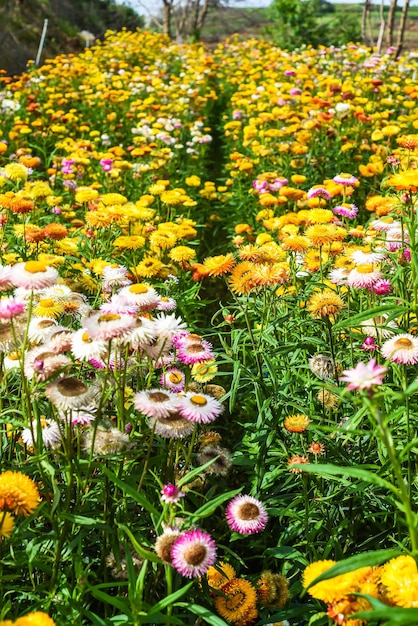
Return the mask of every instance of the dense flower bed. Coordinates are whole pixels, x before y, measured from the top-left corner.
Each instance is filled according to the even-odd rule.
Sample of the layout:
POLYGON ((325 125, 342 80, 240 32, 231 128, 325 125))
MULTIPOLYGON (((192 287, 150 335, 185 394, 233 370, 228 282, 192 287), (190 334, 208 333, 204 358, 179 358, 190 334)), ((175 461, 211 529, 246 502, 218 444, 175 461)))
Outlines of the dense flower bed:
POLYGON ((0 255, 1 443, 0 506, 1 624, 193 624, 329 624, 415 624, 418 609, 416 453, 418 335, 418 259, 416 217, 418 134, 416 55, 378 55, 361 46, 287 52, 260 41, 229 40, 210 53, 201 45, 176 45, 156 34, 120 32, 78 56, 61 56, 15 79, 3 78, 0 94, 0 255))

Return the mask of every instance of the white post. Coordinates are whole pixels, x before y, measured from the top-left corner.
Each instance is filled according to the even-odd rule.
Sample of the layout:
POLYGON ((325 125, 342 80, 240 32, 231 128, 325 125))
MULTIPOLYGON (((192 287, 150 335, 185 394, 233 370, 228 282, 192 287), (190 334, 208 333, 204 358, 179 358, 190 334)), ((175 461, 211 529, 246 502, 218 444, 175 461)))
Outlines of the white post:
POLYGON ((40 62, 42 52, 45 41, 48 24, 48 19, 44 20, 43 28, 39 45, 36 59, 35 63, 36 67, 38 67, 40 62))

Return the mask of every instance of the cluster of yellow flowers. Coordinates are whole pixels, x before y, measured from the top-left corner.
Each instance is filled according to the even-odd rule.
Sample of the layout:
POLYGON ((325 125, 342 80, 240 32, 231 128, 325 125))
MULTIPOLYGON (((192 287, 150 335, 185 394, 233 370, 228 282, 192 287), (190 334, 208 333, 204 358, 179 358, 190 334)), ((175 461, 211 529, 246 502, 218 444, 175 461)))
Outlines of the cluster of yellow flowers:
POLYGON ((0 626, 55 626, 55 621, 51 618, 45 613, 40 611, 36 611, 19 618, 14 621, 8 620, 4 620, 0 621, 0 626))
POLYGON ((368 600, 355 594, 364 594, 378 599, 388 605, 409 608, 418 607, 418 573, 417 564, 413 556, 404 555, 392 559, 382 566, 374 567, 364 567, 328 579, 317 583, 309 587, 314 580, 337 563, 331 560, 318 561, 311 564, 305 569, 303 576, 303 586, 308 587, 308 592, 311 596, 324 602, 328 605, 327 614, 341 626, 360 626, 366 622, 360 619, 350 619, 350 616, 357 612, 369 610, 372 608, 368 600))

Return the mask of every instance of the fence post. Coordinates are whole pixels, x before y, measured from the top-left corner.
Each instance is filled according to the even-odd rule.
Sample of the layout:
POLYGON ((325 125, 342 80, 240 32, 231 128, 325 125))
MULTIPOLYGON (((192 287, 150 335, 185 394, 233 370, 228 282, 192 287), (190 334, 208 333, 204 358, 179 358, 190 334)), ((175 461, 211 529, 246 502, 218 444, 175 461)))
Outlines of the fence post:
POLYGON ((43 48, 45 41, 48 24, 48 19, 45 19, 44 22, 40 41, 36 58, 35 65, 37 68, 39 65, 43 48))

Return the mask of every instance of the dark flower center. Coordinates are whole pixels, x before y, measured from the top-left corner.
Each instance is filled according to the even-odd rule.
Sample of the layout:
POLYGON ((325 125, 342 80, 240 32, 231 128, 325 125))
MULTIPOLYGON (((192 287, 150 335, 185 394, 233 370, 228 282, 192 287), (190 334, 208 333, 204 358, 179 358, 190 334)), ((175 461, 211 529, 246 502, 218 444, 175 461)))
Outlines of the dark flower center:
POLYGON ((71 397, 80 396, 88 390, 88 387, 81 381, 74 378, 64 378, 57 383, 57 388, 61 395, 67 397, 71 397))
POLYGON ((257 505, 251 502, 246 502, 240 506, 239 511, 238 511, 240 519, 245 520, 252 520, 256 519, 259 515, 260 511, 257 505))
POLYGON ((206 556, 207 551, 205 546, 200 544, 193 544, 188 548, 184 551, 183 556, 185 560, 189 565, 196 566, 200 565, 204 560, 206 556))

